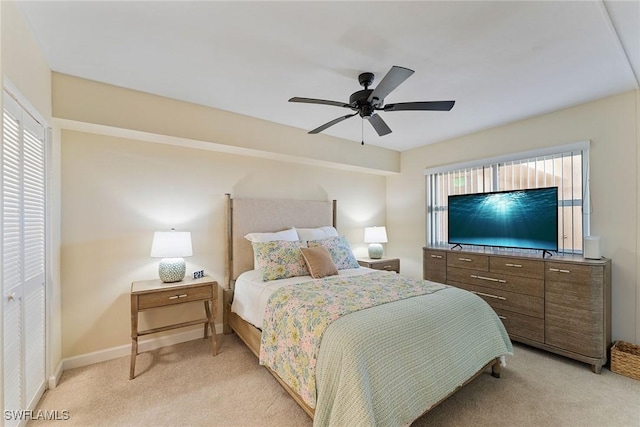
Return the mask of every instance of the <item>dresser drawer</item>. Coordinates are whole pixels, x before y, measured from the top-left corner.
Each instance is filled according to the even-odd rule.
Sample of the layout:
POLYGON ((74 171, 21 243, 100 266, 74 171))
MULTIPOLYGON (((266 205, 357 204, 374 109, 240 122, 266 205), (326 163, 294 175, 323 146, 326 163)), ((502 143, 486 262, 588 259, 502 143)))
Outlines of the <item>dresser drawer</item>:
POLYGON ((580 284, 586 286, 593 283, 603 283, 604 279, 604 266, 590 266, 560 263, 546 262, 545 265, 545 277, 547 281, 563 282, 580 284))
MULTIPOLYGON (((591 357, 598 357, 606 352, 605 333, 605 311, 604 284, 583 282, 548 280, 545 295, 545 338, 547 344, 563 348, 576 353, 591 357)), ((551 272, 551 274, 559 274, 563 278, 569 278, 575 275, 584 276, 585 271, 577 272, 571 267, 572 273, 563 273, 551 272)), ((586 266, 580 266, 583 270, 586 266)), ((600 267, 592 267, 596 270, 600 267)))
POLYGON ((443 251, 423 249, 423 279, 441 283, 445 283, 447 274, 446 273, 447 264, 446 266, 447 253, 443 251))
POLYGON ((399 259, 394 259, 390 260, 386 260, 382 262, 379 262, 371 263, 370 268, 372 268, 378 270, 394 271, 399 272, 400 267, 399 263, 400 265, 399 259))
POLYGON ((491 272, 463 269, 451 267, 448 271, 447 276, 447 280, 500 290, 529 295, 537 297, 544 297, 544 279, 535 279, 524 277, 513 276, 505 274, 498 274, 491 272))
POLYGON ((156 307, 169 306, 186 302, 212 299, 212 286, 209 284, 200 286, 190 287, 186 289, 177 288, 164 291, 138 295, 138 309, 143 310, 156 307))
POLYGON ((561 311, 567 307, 559 307, 555 306, 551 303, 546 303, 547 310, 545 320, 545 343, 549 345, 564 349, 579 354, 589 357, 603 357, 606 353, 606 348, 607 344, 603 338, 605 325, 601 314, 597 313, 593 318, 584 315, 585 313, 577 313, 573 312, 567 315, 566 311, 561 311))
POLYGON ((466 253, 449 253, 446 258, 448 268, 449 267, 453 267, 471 269, 483 271, 489 271, 489 257, 485 255, 472 254, 466 253))
POLYGON ((425 266, 430 269, 439 270, 446 270, 447 262, 447 253, 443 251, 425 250, 423 252, 423 259, 425 266))
POLYGON ((373 269, 380 270, 400 272, 400 261, 398 258, 376 259, 364 258, 366 259, 358 259, 358 264, 361 266, 373 269))
POLYGON ((544 319, 528 316, 513 312, 494 308, 497 314, 502 321, 509 335, 515 340, 520 337, 542 343, 544 343, 544 319))
POLYGON ((500 309, 518 313, 539 318, 544 320, 544 298, 537 297, 500 290, 486 287, 478 286, 447 280, 447 284, 467 290, 476 294, 481 297, 495 309, 500 309))
POLYGON ((499 257, 491 257, 489 270, 492 272, 530 278, 543 280, 545 276, 545 265, 543 261, 539 260, 531 260, 519 258, 499 257))

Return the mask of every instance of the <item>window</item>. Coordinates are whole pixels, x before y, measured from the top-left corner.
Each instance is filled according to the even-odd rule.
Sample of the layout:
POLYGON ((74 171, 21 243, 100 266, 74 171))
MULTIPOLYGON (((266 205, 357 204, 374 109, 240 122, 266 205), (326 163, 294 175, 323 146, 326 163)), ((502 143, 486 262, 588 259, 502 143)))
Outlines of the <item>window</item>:
MULTIPOLYGON (((588 141, 529 153, 437 168, 425 170, 426 178, 427 244, 431 246, 447 245, 448 228, 447 217, 447 203, 449 195, 512 190, 557 186, 559 202, 558 231, 558 242, 559 252, 580 254, 583 250, 583 236, 589 233, 588 209, 589 203, 587 171, 588 173, 588 141)), ((531 250, 508 249, 512 251, 529 252, 531 250)))

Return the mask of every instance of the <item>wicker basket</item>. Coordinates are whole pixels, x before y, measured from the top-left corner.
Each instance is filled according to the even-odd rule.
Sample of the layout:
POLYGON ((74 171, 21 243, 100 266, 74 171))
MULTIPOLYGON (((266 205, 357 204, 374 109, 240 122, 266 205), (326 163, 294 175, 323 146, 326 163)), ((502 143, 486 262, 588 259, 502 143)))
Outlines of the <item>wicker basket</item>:
POLYGON ((611 371, 640 381, 640 346, 617 340, 611 349, 611 371))

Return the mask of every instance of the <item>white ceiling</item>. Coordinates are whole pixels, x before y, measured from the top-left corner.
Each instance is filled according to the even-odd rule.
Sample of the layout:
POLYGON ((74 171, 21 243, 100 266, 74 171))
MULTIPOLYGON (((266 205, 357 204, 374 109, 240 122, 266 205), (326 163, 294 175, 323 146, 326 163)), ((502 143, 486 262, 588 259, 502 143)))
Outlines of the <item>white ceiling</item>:
MULTIPOLYGON (((247 115, 307 130, 351 112, 335 106, 288 103, 291 96, 347 101, 351 93, 361 89, 356 76, 365 71, 376 74, 374 86, 394 64, 416 70, 414 74, 386 98, 387 103, 455 99, 455 107, 449 112, 380 112, 394 133, 380 138, 367 122, 364 127, 364 143, 402 151, 638 88, 640 69, 640 0, 622 1, 407 1, 252 2, 190 1, 23 1, 17 3, 36 37, 52 70, 247 115)), ((361 141, 361 118, 355 117, 337 124, 323 133, 356 141, 361 141)))

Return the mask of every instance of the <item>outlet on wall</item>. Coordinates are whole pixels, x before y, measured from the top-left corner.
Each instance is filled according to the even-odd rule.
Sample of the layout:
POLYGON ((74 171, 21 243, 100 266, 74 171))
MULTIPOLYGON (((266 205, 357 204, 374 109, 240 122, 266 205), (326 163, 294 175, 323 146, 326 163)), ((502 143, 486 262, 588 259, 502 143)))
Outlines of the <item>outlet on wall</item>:
POLYGON ((204 270, 197 270, 199 271, 194 271, 192 277, 193 275, 193 279, 196 279, 204 277, 204 270))

